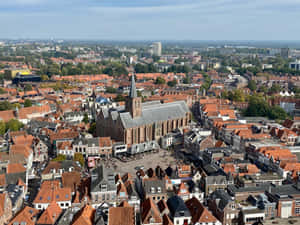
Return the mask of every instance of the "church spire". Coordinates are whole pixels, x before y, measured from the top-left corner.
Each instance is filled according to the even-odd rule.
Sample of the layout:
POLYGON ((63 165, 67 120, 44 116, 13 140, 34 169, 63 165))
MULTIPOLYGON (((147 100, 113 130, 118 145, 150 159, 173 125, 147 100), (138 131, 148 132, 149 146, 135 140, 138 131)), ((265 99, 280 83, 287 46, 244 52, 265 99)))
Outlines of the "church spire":
POLYGON ((142 98, 138 97, 136 87, 134 75, 134 73, 131 78, 131 84, 129 96, 127 97, 125 106, 125 110, 131 114, 132 118, 138 117, 141 116, 142 112, 142 108, 141 99, 142 98))
POLYGON ((135 82, 134 73, 131 77, 131 84, 129 96, 131 98, 136 98, 137 96, 136 86, 135 82))

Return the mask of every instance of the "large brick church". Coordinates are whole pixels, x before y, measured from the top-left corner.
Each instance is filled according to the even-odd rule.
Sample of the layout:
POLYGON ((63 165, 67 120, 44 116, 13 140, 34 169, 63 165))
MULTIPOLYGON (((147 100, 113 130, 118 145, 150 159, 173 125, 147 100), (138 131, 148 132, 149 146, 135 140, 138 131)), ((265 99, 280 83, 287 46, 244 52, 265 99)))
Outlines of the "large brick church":
POLYGON ((98 136, 110 136, 114 140, 123 142, 129 145, 144 143, 151 141, 159 141, 161 137, 162 137, 174 130, 186 127, 190 121, 191 117, 190 111, 187 105, 184 101, 180 101, 162 104, 158 101, 147 102, 143 103, 141 97, 138 97, 134 77, 132 76, 129 96, 126 99, 125 107, 123 106, 118 108, 108 109, 102 109, 98 115, 96 123, 98 136))

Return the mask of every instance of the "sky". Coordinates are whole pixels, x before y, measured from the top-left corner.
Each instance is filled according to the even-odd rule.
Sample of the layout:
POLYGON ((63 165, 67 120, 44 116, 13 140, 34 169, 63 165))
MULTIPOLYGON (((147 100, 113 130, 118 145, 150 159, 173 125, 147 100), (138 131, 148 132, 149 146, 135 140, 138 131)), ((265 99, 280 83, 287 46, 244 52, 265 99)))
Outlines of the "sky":
POLYGON ((21 38, 44 39, 80 39, 103 40, 300 40, 300 31, 299 27, 300 15, 300 0, 0 0, 0 38, 17 39, 21 38))

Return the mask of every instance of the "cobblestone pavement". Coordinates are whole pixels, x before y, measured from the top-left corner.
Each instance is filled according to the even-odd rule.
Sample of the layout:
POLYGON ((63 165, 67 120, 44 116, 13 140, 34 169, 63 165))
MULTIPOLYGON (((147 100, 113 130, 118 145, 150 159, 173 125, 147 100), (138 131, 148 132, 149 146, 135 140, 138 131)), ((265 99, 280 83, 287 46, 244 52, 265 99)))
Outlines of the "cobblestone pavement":
POLYGON ((147 169, 151 167, 154 168, 159 165, 160 167, 164 169, 168 167, 170 165, 174 167, 176 164, 176 160, 173 155, 172 157, 171 152, 170 152, 166 150, 160 150, 159 152, 155 153, 147 153, 133 157, 135 158, 128 162, 122 162, 119 160, 115 160, 114 164, 116 165, 115 170, 116 168, 116 172, 120 173, 121 175, 128 172, 132 174, 133 174, 137 173, 135 168, 139 166, 143 166, 146 170, 147 169))

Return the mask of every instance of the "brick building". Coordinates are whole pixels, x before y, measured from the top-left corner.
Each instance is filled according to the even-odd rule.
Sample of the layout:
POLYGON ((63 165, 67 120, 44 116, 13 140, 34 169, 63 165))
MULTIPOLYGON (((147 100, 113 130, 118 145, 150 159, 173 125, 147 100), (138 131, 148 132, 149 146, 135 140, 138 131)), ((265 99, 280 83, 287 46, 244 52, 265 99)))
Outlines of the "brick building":
POLYGON ((97 135, 101 137, 105 137, 109 136, 118 141, 121 141, 129 145, 144 143, 151 141, 159 141, 159 139, 177 128, 182 128, 187 126, 191 119, 191 113, 185 101, 180 101, 162 104, 158 101, 155 101, 143 103, 141 97, 138 97, 134 78, 132 76, 130 92, 126 100, 125 108, 121 107, 113 109, 102 109, 97 118, 97 135))

